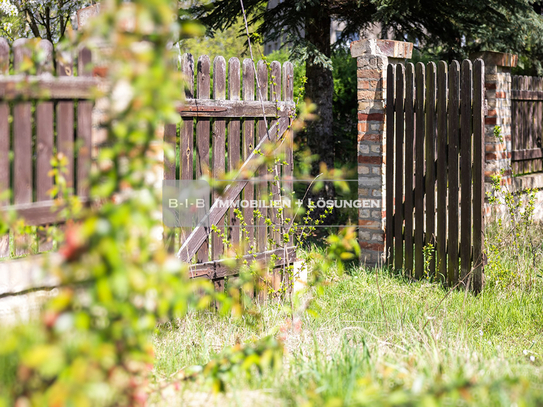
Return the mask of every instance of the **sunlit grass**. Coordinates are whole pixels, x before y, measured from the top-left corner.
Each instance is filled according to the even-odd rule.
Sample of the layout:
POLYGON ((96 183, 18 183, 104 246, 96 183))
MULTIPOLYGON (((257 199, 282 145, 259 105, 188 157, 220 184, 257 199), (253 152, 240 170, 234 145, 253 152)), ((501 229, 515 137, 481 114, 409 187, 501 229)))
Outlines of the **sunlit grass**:
MULTIPOLYGON (((274 332, 285 341, 285 364, 280 371, 255 376, 252 380, 233 380, 229 387, 230 393, 260 390, 267 397, 271 394, 276 405, 422 405, 541 405, 543 401, 543 307, 541 302, 543 290, 540 284, 527 291, 490 287, 477 296, 461 291, 449 292, 438 285, 425 282, 409 282, 380 270, 377 280, 375 272, 357 268, 342 277, 328 276, 328 281, 319 289, 311 288, 304 298, 312 298, 307 310, 300 301, 292 324, 285 309, 273 303, 262 306, 260 318, 235 319, 218 317, 212 314, 193 314, 163 331, 156 339, 157 359, 155 370, 158 380, 166 381, 188 366, 205 364, 229 346, 250 341, 274 332)), ((215 399, 235 405, 248 405, 231 399, 215 399)), ((188 386, 184 394, 194 394, 194 384, 188 386)), ((210 390, 197 382, 199 392, 210 390)))

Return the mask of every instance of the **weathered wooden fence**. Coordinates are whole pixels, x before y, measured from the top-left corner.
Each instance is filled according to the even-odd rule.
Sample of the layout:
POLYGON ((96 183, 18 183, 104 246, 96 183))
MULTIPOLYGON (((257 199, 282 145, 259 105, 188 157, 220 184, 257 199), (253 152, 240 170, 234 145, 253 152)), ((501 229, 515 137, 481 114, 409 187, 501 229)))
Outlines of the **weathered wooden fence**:
POLYGON ((426 272, 453 287, 460 281, 471 282, 472 290, 479 291, 482 285, 483 255, 484 155, 484 62, 478 59, 472 64, 468 59, 461 63, 454 61, 449 65, 444 62, 424 64, 388 65, 387 77, 386 184, 386 252, 388 265, 397 270, 404 270, 409 277, 422 278, 426 272))
POLYGON ((511 132, 512 150, 511 157, 513 174, 523 174, 543 171, 543 147, 542 143, 543 131, 543 78, 524 76, 513 76, 511 87, 512 92, 511 99, 511 108, 512 124, 511 132))
MULTIPOLYGON (((0 210, 14 209, 28 226, 45 226, 64 222, 53 209, 54 200, 50 193, 55 181, 51 174, 51 160, 54 154, 62 153, 66 159, 66 186, 84 199, 88 194, 87 183, 91 158, 92 110, 93 104, 88 98, 91 90, 96 84, 88 67, 92 57, 87 49, 80 50, 77 60, 77 77, 71 56, 64 54, 56 62, 56 77, 53 66, 53 45, 45 39, 36 44, 23 39, 14 41, 12 61, 10 57, 10 47, 5 39, 0 38, 0 194, 0 210), (43 57, 35 59, 36 52, 44 53, 43 57)), ((14 236, 7 234, 0 237, 0 258, 50 250, 52 246, 51 240, 46 238, 45 230, 41 230, 35 235, 14 236)))
MULTIPOLYGON (((294 247, 286 250, 268 239, 274 235, 273 229, 265 224, 268 218, 275 222, 277 215, 277 209, 258 208, 263 217, 255 216, 254 208, 248 207, 242 209, 247 232, 242 236, 239 220, 234 213, 234 209, 222 204, 237 199, 251 200, 275 199, 280 193, 277 182, 270 181, 253 184, 243 177, 254 171, 261 178, 268 176, 268 167, 259 164, 259 152, 265 142, 273 143, 286 154, 287 165, 280 167, 278 177, 285 178, 292 177, 293 161, 292 136, 288 130, 295 107, 293 100, 293 67, 289 61, 282 65, 274 60, 269 66, 263 61, 259 61, 255 68, 253 61, 245 58, 242 65, 237 58, 231 58, 227 65, 222 55, 215 58, 212 71, 209 56, 200 56, 195 66, 192 55, 186 54, 181 57, 181 68, 187 79, 186 101, 179 110, 184 122, 178 129, 175 125, 166 125, 165 138, 176 151, 177 162, 165 162, 165 179, 194 180, 206 175, 213 179, 219 179, 226 172, 237 171, 238 175, 233 183, 226 188, 223 195, 214 193, 211 199, 211 208, 207 224, 214 225, 225 231, 228 239, 235 246, 247 237, 258 253, 247 257, 269 261, 274 254, 278 257, 277 266, 295 258, 294 247), (179 131, 179 144, 176 138, 179 131)), ((191 266, 191 276, 196 277, 206 277, 215 281, 218 288, 222 286, 225 276, 236 274, 237 270, 231 270, 220 259, 226 249, 221 238, 206 225, 190 230, 182 230, 178 233, 169 233, 170 246, 178 250, 178 255, 184 262, 192 262, 195 256, 198 264, 191 266)))

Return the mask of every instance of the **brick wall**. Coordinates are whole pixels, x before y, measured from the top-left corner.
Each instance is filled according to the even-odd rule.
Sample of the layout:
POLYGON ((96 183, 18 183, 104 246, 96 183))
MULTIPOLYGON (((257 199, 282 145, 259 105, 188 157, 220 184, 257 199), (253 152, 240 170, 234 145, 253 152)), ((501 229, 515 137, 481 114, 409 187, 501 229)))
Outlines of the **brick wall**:
POLYGON ((384 257, 384 228, 386 188, 385 179, 385 147, 386 143, 385 126, 386 71, 389 63, 401 63, 411 57, 413 44, 404 42, 370 39, 351 42, 351 56, 357 59, 358 130, 358 195, 360 200, 376 200, 380 202, 380 209, 360 208, 359 213, 359 239, 362 261, 369 266, 374 266, 382 264, 384 257))

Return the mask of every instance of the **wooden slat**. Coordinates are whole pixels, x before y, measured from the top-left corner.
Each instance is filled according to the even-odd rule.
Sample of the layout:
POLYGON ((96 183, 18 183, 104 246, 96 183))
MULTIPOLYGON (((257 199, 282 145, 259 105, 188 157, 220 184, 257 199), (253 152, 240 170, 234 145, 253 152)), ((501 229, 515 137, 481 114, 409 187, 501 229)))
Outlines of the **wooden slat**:
MULTIPOLYGON (((178 152, 177 139, 177 124, 173 123, 166 123, 164 126, 164 150, 163 155, 164 161, 163 176, 165 180, 179 180, 177 170, 177 156, 178 152)), ((176 228, 172 228, 165 225, 163 227, 163 240, 165 249, 170 253, 173 253, 176 249, 176 228)), ((177 70, 177 56, 175 56, 169 60, 170 65, 173 70, 177 70)))
MULTIPOLYGON (((17 204, 0 208, 0 212, 6 212, 13 211, 17 212, 17 216, 25 221, 25 224, 29 226, 41 226, 60 222, 66 220, 61 218, 62 212, 61 214, 62 208, 58 208, 58 202, 52 200, 43 201, 17 204)), ((87 203, 87 198, 82 198, 83 203, 87 203)))
MULTIPOLYGON (((293 135, 291 131, 286 133, 287 137, 285 141, 286 151, 286 155, 285 160, 288 164, 283 167, 283 176, 285 179, 284 187, 287 193, 292 192, 293 188, 293 181, 288 181, 293 175, 293 168, 294 164, 293 157, 293 135)), ((285 103, 294 103, 293 98, 293 77, 294 75, 292 63, 288 62, 283 63, 282 76, 282 83, 283 99, 285 103)))
POLYGON ((396 64, 396 82, 395 111, 396 115, 395 154, 395 181, 394 185, 395 197, 394 226, 395 247, 394 252, 395 254, 394 269, 398 271, 402 270, 403 266, 403 208, 403 182, 404 172, 403 163, 404 153, 403 149, 404 145, 404 109, 405 67, 401 64, 396 64))
MULTIPOLYGON (((36 175, 37 180, 36 185, 36 193, 38 201, 50 200, 49 192, 53 185, 53 180, 49 173, 51 169, 51 160, 53 156, 54 131, 53 116, 53 102, 40 102, 36 104, 36 136, 37 140, 36 153, 36 164, 37 168, 36 175)), ((42 40, 39 45, 45 53, 47 59, 53 60, 53 46, 48 40, 42 40)), ((48 75, 52 75, 53 71, 42 71, 38 74, 48 75)))
MULTIPOLYGON (((196 164, 196 178, 198 179, 205 175, 210 175, 209 168, 209 161, 210 123, 209 119, 202 118, 197 121, 196 136, 196 147, 197 151, 196 164)), ((210 99, 210 61, 209 56, 205 55, 199 57, 197 67, 197 99, 210 99)), ((197 247, 198 251, 197 262, 205 262, 209 260, 208 248, 209 242, 206 235, 205 240, 197 247)), ((209 227, 213 224, 209 222, 209 227)))
MULTIPOLYGON (((256 99, 264 101, 268 99, 268 77, 267 64, 261 60, 257 64, 257 88, 256 99)), ((265 224, 266 219, 268 216, 268 212, 266 208, 260 208, 261 217, 255 221, 258 226, 256 230, 256 240, 258 252, 267 250, 267 228, 265 224)), ((256 199, 261 200, 265 200, 269 199, 268 192, 268 182, 259 181, 256 186, 256 199)), ((261 119, 257 121, 258 133, 258 140, 262 140, 268 138, 268 132, 265 120, 261 119)), ((260 179, 265 178, 268 174, 266 166, 262 165, 258 170, 258 175, 260 179)))
MULTIPOLYGON (((240 167, 240 119, 231 119, 228 125, 228 171, 232 172, 240 167)), ((239 59, 234 57, 229 60, 228 85, 229 89, 227 98, 231 101, 240 101, 240 64, 239 59)), ((230 209, 229 214, 229 238, 234 247, 240 246, 240 235, 239 220, 234 213, 234 209, 230 209)))
MULTIPOLYGON (((58 101, 56 109, 57 151, 65 156, 67 163, 65 176, 67 188, 74 188, 74 103, 71 101, 58 101)), ((62 57, 57 60, 57 75, 61 77, 66 76, 73 76, 73 62, 70 54, 65 53, 62 57)))
POLYGON ((415 85, 415 68, 412 63, 408 63, 406 71, 406 90, 405 113, 405 124, 406 128, 405 135, 405 200, 404 210, 405 226, 404 232, 405 250, 405 272, 407 276, 412 277, 413 273, 413 228, 414 196, 413 191, 415 150, 414 152, 415 128, 415 112, 414 107, 415 85))
POLYGON ((437 277, 445 284, 447 275, 446 253, 447 243, 447 143, 447 64, 443 61, 438 62, 437 111, 437 203, 437 233, 436 237, 437 261, 437 277))
POLYGON ((211 118, 215 117, 224 118, 259 118, 264 116, 273 118, 290 115, 295 107, 294 102, 286 102, 280 101, 276 102, 266 101, 262 102, 258 101, 207 100, 202 101, 198 99, 186 100, 183 104, 178 106, 177 110, 182 117, 206 117, 211 118), (261 108, 264 107, 264 112, 261 108))
MULTIPOLYGON (((254 101, 255 85, 254 65, 251 59, 245 59, 243 62, 243 102, 254 101)), ((254 149, 254 120, 250 119, 245 119, 243 123, 242 148, 242 158, 244 162, 249 158, 254 149)), ((243 218, 247 225, 246 228, 247 234, 245 242, 249 245, 249 250, 256 244, 255 239, 254 215, 252 209, 248 207, 243 209, 243 218)), ((249 183, 243 190, 243 199, 247 201, 253 200, 255 196, 255 188, 253 183, 249 183)))
POLYGON ((14 100, 42 99, 55 100, 93 99, 96 87, 101 83, 97 78, 64 77, 47 77, 24 75, 16 75, 0 77, 0 99, 9 101, 14 100))
POLYGON ((213 205, 208 216, 202 222, 202 226, 196 227, 185 241, 178 253, 178 257, 185 262, 189 262, 192 257, 205 240, 209 233, 209 229, 204 225, 209 224, 215 224, 218 220, 222 218, 228 209, 225 203, 236 198, 248 183, 247 179, 243 175, 257 170, 259 163, 259 154, 255 153, 267 142, 275 143, 275 137, 283 135, 288 129, 291 121, 287 118, 281 118, 277 125, 278 129, 274 128, 270 129, 270 139, 264 138, 259 142, 253 151, 244 163, 234 180, 225 190, 223 194, 213 205))
POLYGON ((386 209, 385 232, 385 253, 387 266, 392 268, 393 264, 393 250, 394 228, 394 220, 393 216, 394 212, 394 126, 394 97, 395 75, 395 70, 393 65, 389 64, 387 68, 387 91, 386 120, 387 124, 386 129, 386 183, 387 187, 386 194, 386 209))
POLYGON ((425 67, 423 63, 419 62, 416 66, 416 103, 415 107, 416 115, 415 156, 415 271, 414 276, 418 279, 422 278, 424 271, 424 258, 423 254, 424 238, 424 166, 425 130, 425 67))
MULTIPOLYGON (((223 178, 225 173, 226 137, 226 122, 222 119, 215 119, 213 126, 212 149, 213 153, 212 176, 213 180, 219 180, 223 178)), ((213 75, 213 98, 216 100, 224 100, 226 97, 226 62, 223 56, 218 56, 214 58, 213 75)), ((219 260, 220 256, 224 253, 224 246, 221 238, 217 233, 213 233, 211 249, 211 260, 219 260)), ((215 224, 224 234, 225 221, 224 216, 215 224)), ((213 200, 217 199, 219 194, 215 189, 213 200)))
POLYGON ((474 268, 472 282, 472 290, 477 293, 482 290, 482 279, 484 264, 484 200, 485 196, 484 189, 484 174, 485 152, 484 125, 484 62, 480 59, 476 59, 473 68, 474 73, 473 88, 473 155, 474 159, 473 168, 473 258, 474 268))
MULTIPOLYGON (((436 67, 435 63, 431 62, 427 66, 428 70, 426 80, 426 120, 425 143, 426 173, 425 175, 426 181, 425 189, 426 193, 426 214, 425 245, 432 245, 435 249, 435 182, 436 178, 435 169, 435 153, 436 131, 435 113, 436 109, 436 67)), ((428 271, 431 277, 435 276, 435 254, 433 254, 430 262, 428 271)))
POLYGON ((449 196, 448 205, 448 258, 447 279, 450 286, 455 286, 458 282, 459 268, 458 245, 459 240, 458 236, 459 232, 459 213, 458 209, 459 199, 459 179, 458 174, 459 168, 458 164, 459 156, 459 140, 460 104, 460 65, 458 61, 454 61, 450 64, 449 75, 449 103, 448 107, 449 121, 448 135, 449 139, 448 152, 448 162, 449 166, 448 175, 449 196))
MULTIPOLYGON (((180 126, 180 139, 179 154, 180 158, 179 169, 180 173, 178 177, 182 180, 192 180, 194 176, 194 124, 192 118, 186 118, 180 126)), ((186 53, 181 56, 180 68, 185 80, 185 96, 187 100, 194 98, 194 60, 192 55, 186 53)), ((181 228, 179 232, 180 243, 182 244, 190 232, 187 228, 181 228)))
MULTIPOLYGON (((78 103, 77 114, 77 140, 78 144, 77 159, 77 167, 76 182, 77 194, 81 197, 86 197, 89 193, 89 187, 88 183, 91 165, 92 139, 92 116, 93 102, 80 100, 78 103)), ((78 73, 79 77, 90 77, 92 74, 92 66, 91 68, 92 56, 91 51, 87 48, 80 49, 78 60, 78 73)))
MULTIPOLYGON (((521 141, 522 149, 527 149, 527 138, 528 128, 527 124, 528 124, 527 120, 528 112, 528 103, 522 103, 521 121, 522 125, 521 130, 521 141)), ((521 173, 526 173, 528 168, 527 163, 523 162, 524 163, 520 163, 521 167, 521 173)), ((523 90, 526 89, 526 77, 522 75, 521 80, 521 86, 523 90)))
MULTIPOLYGON (((518 119, 519 105, 519 101, 513 100, 511 102, 511 145, 512 150, 517 150, 518 136, 518 119)), ((518 89, 518 76, 512 76, 512 82, 511 86, 513 91, 518 89)), ((512 162, 512 172, 515 176, 518 172, 518 163, 512 162)))
POLYGON ((529 149, 512 151, 511 153, 511 157, 512 161, 516 161, 529 160, 541 158, 543 157, 543 149, 539 148, 534 148, 536 149, 529 149))
MULTIPOLYGON (((191 265, 189 269, 189 274, 190 278, 205 278, 214 280, 219 279, 223 279, 228 276, 234 276, 239 274, 239 267, 231 267, 232 260, 220 260, 219 261, 215 261, 191 265)), ((286 256, 283 248, 271 250, 253 255, 252 254, 246 255, 239 259, 239 264, 242 264, 244 261, 261 263, 265 265, 270 263, 273 255, 278 257, 274 264, 277 266, 281 266, 293 263, 296 256, 296 247, 290 247, 286 249, 287 251, 287 256, 286 256)))
POLYGON ((466 283, 465 279, 471 269, 471 239, 472 219, 471 215, 472 205, 471 172, 472 159, 471 155, 472 133, 471 122, 472 118, 471 101, 472 79, 472 63, 468 60, 462 61, 461 82, 461 138, 460 142, 461 148, 460 169, 461 191, 461 229, 460 244, 461 270, 460 279, 466 283))
MULTIPOLYGON (((191 118, 184 120, 180 130, 180 179, 185 180, 189 180, 193 179, 193 152, 194 146, 193 121, 191 118)), ((183 54, 181 61, 181 70, 185 78, 185 96, 188 100, 194 98, 194 62, 192 54, 183 54)))
MULTIPOLYGON (((270 211, 266 208, 259 208, 259 211, 262 216, 254 221, 258 226, 256 230, 256 247, 259 252, 268 250, 268 228, 265 223, 269 215, 270 211)), ((259 60, 257 64, 257 91, 256 95, 257 101, 264 101, 268 100, 268 73, 266 61, 259 60)), ((263 165, 258 170, 258 175, 260 179, 256 186, 256 199, 264 201, 269 200, 269 191, 270 183, 261 181, 268 176, 268 170, 267 166, 263 165)), ((260 119, 257 122, 259 140, 267 139, 269 136, 265 119, 260 119)), ((262 302, 266 299, 267 293, 266 286, 259 284, 256 286, 262 288, 259 294, 259 298, 262 302)), ((266 278, 265 281, 271 281, 271 279, 266 278)), ((265 282, 261 280, 261 283, 265 282)))
POLYGON ((527 101, 542 101, 543 99, 543 91, 537 90, 531 90, 527 89, 529 90, 512 90, 511 97, 512 100, 527 101))
MULTIPOLYGON (((10 160, 9 156, 10 148, 10 128, 9 117, 10 111, 8 103, 0 102, 0 207, 9 204, 10 176, 10 160)), ((4 38, 0 38, 0 74, 7 75, 9 71, 9 64, 10 50, 8 42, 4 38)), ((0 258, 9 257, 9 234, 0 235, 0 258)))
MULTIPOLYGON (((527 149, 532 149, 535 143, 534 144, 535 139, 534 134, 534 114, 535 102, 530 100, 526 102, 528 107, 527 108, 527 142, 524 148, 527 149)), ((532 77, 527 77, 527 88, 530 89, 532 88, 532 77)), ((528 167, 528 173, 532 173, 532 160, 527 163, 528 167)))
MULTIPOLYGON (((32 119, 31 106, 30 102, 18 102, 14 104, 13 113, 13 137, 14 147, 13 181, 14 201, 15 204, 26 204, 33 201, 32 193, 33 188, 32 135, 32 119)), ((24 59, 29 58, 31 53, 30 49, 26 47, 27 40, 20 39, 13 42, 14 64, 14 70, 17 72, 21 69, 24 59)), ((15 236, 15 251, 17 256, 21 255, 28 254, 33 237, 29 235, 23 236, 15 236)))
MULTIPOLYGON (((270 65, 270 92, 269 96, 272 103, 277 102, 281 99, 281 64, 274 60, 270 65)), ((272 207, 269 211, 269 215, 273 225, 270 229, 270 236, 274 243, 270 249, 277 248, 280 243, 280 217, 277 209, 272 207)), ((280 201, 280 188, 281 164, 279 163, 274 165, 273 171, 270 175, 273 179, 270 185, 271 199, 274 201, 280 201)), ((269 124, 272 128, 277 122, 277 118, 272 118, 269 124)), ((272 280, 275 282, 279 281, 277 277, 272 280)), ((275 289, 279 289, 281 287, 274 287, 275 289)))
MULTIPOLYGON (((53 179, 50 174, 51 168, 51 159, 53 158, 54 136, 54 104, 50 101, 36 103, 36 201, 46 201, 51 199, 50 191, 53 186, 53 179)), ((53 45, 48 40, 41 40, 39 45, 45 55, 45 63, 40 66, 38 72, 39 75, 53 75, 53 45)), ((38 231, 38 239, 39 251, 47 251, 53 249, 53 241, 47 237, 48 229, 38 231)))

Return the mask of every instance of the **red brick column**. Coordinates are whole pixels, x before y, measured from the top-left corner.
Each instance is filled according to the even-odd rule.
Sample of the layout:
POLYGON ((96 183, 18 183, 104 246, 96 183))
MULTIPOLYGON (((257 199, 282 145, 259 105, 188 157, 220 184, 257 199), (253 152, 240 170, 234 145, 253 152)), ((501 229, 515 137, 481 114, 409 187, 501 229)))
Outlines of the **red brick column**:
POLYGON ((471 54, 470 59, 482 58, 485 63, 485 94, 488 110, 485 120, 485 145, 486 155, 485 182, 489 184, 491 175, 498 173, 503 168, 507 168, 504 179, 509 184, 511 180, 511 117, 511 68, 516 66, 518 59, 517 55, 487 51, 471 54), (503 142, 494 136, 494 126, 500 126, 503 142))
POLYGON ((365 39, 351 43, 351 56, 357 58, 358 120, 358 195, 362 205, 359 211, 359 241, 361 248, 363 262, 369 266, 378 266, 382 264, 384 259, 384 229, 386 185, 385 180, 385 128, 386 124, 385 109, 387 64, 392 63, 403 63, 406 59, 411 58, 413 44, 404 42, 372 39, 365 39))

